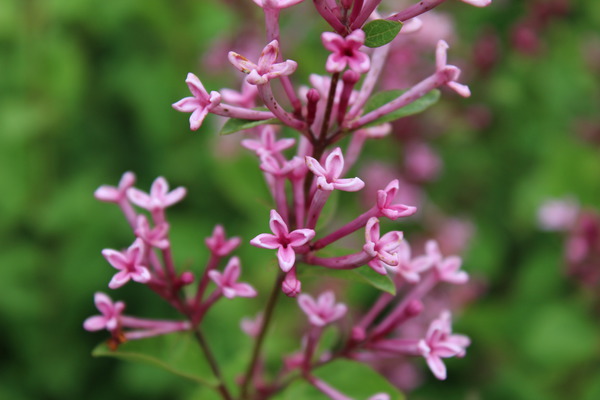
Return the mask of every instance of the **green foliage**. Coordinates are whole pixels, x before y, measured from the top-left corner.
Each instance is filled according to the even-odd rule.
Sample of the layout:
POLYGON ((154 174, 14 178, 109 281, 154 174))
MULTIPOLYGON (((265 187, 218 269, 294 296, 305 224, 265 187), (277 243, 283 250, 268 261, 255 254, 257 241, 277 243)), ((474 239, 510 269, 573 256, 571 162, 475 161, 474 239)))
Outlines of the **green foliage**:
POLYGON ((368 23, 362 28, 366 36, 364 45, 372 48, 380 47, 393 41, 400 31, 403 25, 402 22, 379 19, 368 22, 368 23))
POLYGON ((268 124, 280 124, 279 120, 274 118, 265 120, 250 120, 234 118, 229 118, 220 130, 219 135, 228 135, 234 133, 252 128, 258 126, 268 124))
MULTIPOLYGON (((422 112, 437 102, 440 97, 440 90, 434 89, 426 94, 422 97, 404 107, 398 109, 391 113, 385 115, 372 122, 368 123, 366 127, 379 125, 422 112)), ((365 106, 365 114, 374 110, 384 105, 401 96, 406 91, 402 90, 396 89, 387 91, 379 92, 372 96, 371 97, 365 106)))

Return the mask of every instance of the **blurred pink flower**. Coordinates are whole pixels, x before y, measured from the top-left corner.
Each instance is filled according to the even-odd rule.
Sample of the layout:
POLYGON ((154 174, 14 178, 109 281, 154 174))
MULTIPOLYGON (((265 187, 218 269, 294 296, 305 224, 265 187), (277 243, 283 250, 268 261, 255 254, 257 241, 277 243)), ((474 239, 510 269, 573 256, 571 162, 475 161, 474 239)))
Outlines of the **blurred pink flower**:
POLYGON ((109 331, 113 331, 119 328, 121 315, 125 307, 124 302, 120 301, 113 303, 109 296, 101 292, 95 292, 94 301, 97 308, 102 314, 89 317, 84 322, 84 329, 91 331, 96 331, 104 329, 109 331))
POLYGON ((301 294, 298 298, 298 303, 303 312, 308 316, 309 320, 312 325, 321 327, 330 323, 343 317, 347 310, 347 306, 342 303, 335 303, 335 294, 331 291, 326 291, 319 296, 316 301, 313 297, 307 294, 301 294))
POLYGON ((147 217, 144 215, 138 215, 137 220, 137 224, 135 231, 136 236, 142 239, 146 244, 163 250, 169 247, 170 245, 167 235, 169 228, 169 223, 163 222, 153 228, 150 227, 147 217))
POLYGON ((541 228, 547 231, 566 231, 573 227, 576 221, 580 211, 579 205, 575 199, 566 197, 568 198, 556 199, 549 199, 542 204, 538 210, 538 221, 541 228))
POLYGON ((250 285, 246 283, 237 283, 241 272, 240 262, 238 257, 232 257, 225 268, 223 273, 216 270, 212 270, 208 272, 209 277, 211 278, 222 291, 224 296, 230 299, 236 297, 255 297, 257 294, 256 290, 250 285))
POLYGON ((122 201, 127 199, 127 190, 133 186, 135 182, 136 178, 134 173, 130 172, 125 172, 122 176, 118 185, 118 187, 115 187, 107 185, 103 185, 98 188, 94 193, 95 198, 101 201, 106 202, 118 203, 122 201))
POLYGON ((165 178, 159 176, 153 183, 149 194, 146 193, 136 188, 131 188, 127 190, 127 194, 131 202, 140 207, 152 212, 162 210, 182 200, 186 194, 186 189, 183 187, 179 187, 169 192, 169 185, 165 178))
POLYGON ((228 255, 238 247, 242 240, 238 237, 233 237, 229 239, 226 239, 224 227, 220 225, 216 225, 213 231, 211 236, 205 239, 205 243, 209 250, 215 255, 219 257, 224 257, 228 255))

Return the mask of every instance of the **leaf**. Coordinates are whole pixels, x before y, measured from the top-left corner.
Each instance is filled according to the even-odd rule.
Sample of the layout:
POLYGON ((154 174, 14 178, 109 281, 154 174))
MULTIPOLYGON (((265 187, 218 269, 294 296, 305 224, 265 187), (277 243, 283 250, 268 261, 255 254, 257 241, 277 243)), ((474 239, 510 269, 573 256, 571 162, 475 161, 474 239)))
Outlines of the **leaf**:
POLYGON ((389 43, 398 35, 403 25, 402 22, 379 19, 368 23, 362 28, 366 36, 364 45, 371 48, 379 47, 389 43))
POLYGON ((396 289, 394 283, 389 275, 381 275, 369 267, 365 266, 350 270, 341 270, 326 268, 316 266, 312 268, 302 268, 302 275, 310 277, 313 276, 327 276, 340 279, 344 279, 355 282, 361 283, 365 283, 379 290, 395 295, 396 293, 396 289))
POLYGON ((219 135, 227 135, 243 130, 249 129, 260 125, 271 124, 281 124, 280 120, 273 118, 265 120, 253 120, 233 118, 229 118, 220 130, 219 135))
POLYGON ((110 350, 105 342, 100 344, 91 352, 94 357, 106 356, 119 358, 130 361, 146 363, 157 366, 172 373, 211 387, 216 387, 217 380, 212 373, 210 367, 199 346, 190 332, 176 333, 145 339, 130 341, 123 344, 115 351, 110 350))
MULTIPOLYGON (((365 125, 365 127, 380 125, 384 123, 393 121, 404 117, 422 112, 439 100, 440 94, 440 90, 434 89, 415 101, 403 107, 381 117, 365 125)), ((380 92, 371 97, 365 106, 364 115, 388 103, 402 95, 406 90, 393 89, 395 90, 380 92)))
MULTIPOLYGON (((387 393, 391 400, 404 400, 404 395, 382 376, 366 365, 355 361, 344 359, 338 359, 314 370, 314 375, 345 395, 355 399, 364 400, 378 393, 387 393)), ((300 399, 323 400, 330 399, 305 381, 297 381, 292 384, 282 393, 274 398, 277 400, 295 400, 300 399)))

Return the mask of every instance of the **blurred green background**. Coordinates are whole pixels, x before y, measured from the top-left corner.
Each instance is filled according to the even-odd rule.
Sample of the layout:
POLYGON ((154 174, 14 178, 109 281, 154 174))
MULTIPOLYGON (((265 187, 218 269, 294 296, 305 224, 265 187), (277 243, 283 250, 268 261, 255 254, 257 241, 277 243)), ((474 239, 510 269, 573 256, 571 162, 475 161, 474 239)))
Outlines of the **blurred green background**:
MULTIPOLYGON (((176 262, 199 272, 207 255, 202 242, 217 222, 247 240, 266 229, 269 204, 253 157, 235 155, 234 144, 217 144, 216 119, 209 116, 199 133, 190 134, 186 116, 173 111, 169 105, 188 94, 184 82, 187 71, 197 73, 209 89, 235 86, 234 74, 224 73, 216 60, 226 55, 213 43, 220 38, 225 44, 239 40, 239 30, 258 30, 260 16, 250 0, 244 1, 244 15, 234 13, 236 1, 198 0, 159 1, 0 0, 0 242, 0 399, 185 399, 195 388, 192 383, 147 366, 90 357, 90 350, 106 336, 83 332, 82 321, 93 312, 93 292, 105 290, 112 271, 100 254, 101 249, 127 247, 132 237, 117 208, 95 201, 92 194, 100 184, 116 184, 123 171, 136 171, 139 187, 146 190, 156 176, 163 175, 175 186, 187 186, 188 198, 170 212, 176 262)), ((465 360, 451 361, 449 382, 428 379, 409 399, 600 399, 600 318, 597 287, 586 290, 563 272, 563 236, 538 230, 535 217, 538 206, 549 197, 573 195, 586 207, 597 208, 600 201, 600 2, 593 0, 563 1, 567 8, 536 24, 532 38, 518 29, 529 24, 546 1, 495 0, 491 7, 478 9, 452 1, 440 8, 454 17, 457 38, 450 57, 462 58, 462 81, 469 84, 474 95, 466 101, 448 94, 424 116, 447 130, 432 143, 442 156, 445 167, 438 181, 426 186, 430 197, 447 213, 469 217, 477 229, 465 260, 465 269, 487 282, 487 292, 464 311, 455 331, 468 334, 474 341, 465 360), (477 60, 474 48, 494 56, 477 60)), ((290 22, 291 29, 304 28, 310 40, 299 34, 299 77, 322 68, 324 57, 317 35, 323 24, 290 22)), ((112 296, 127 301, 130 313, 148 317, 170 317, 170 310, 138 285, 129 285, 112 296)), ((253 283, 267 289, 274 268, 268 254, 244 246, 238 252, 253 283)), ((259 299, 227 307, 228 323, 212 317, 208 336, 217 332, 227 341, 236 337, 239 317, 257 312, 259 299)))

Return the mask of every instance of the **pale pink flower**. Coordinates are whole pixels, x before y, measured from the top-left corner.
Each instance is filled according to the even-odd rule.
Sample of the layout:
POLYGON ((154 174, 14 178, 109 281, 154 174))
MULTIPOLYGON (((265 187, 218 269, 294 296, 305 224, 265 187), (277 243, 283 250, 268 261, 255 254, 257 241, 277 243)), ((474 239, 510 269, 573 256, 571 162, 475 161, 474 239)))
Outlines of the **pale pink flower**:
POLYGON ((258 313, 255 318, 245 317, 241 320, 240 325, 242 331, 251 337, 256 337, 259 335, 260 331, 263 321, 263 313, 258 313))
POLYGON ((300 3, 305 0, 253 0, 255 4, 262 8, 281 9, 287 8, 295 5, 300 3))
POLYGON ((578 202, 571 198, 566 198, 562 199, 553 199, 545 201, 538 210, 538 219, 540 227, 544 230, 549 231, 566 231, 573 227, 579 214, 580 208, 578 202))
POLYGON ((143 240, 149 245, 163 250, 169 247, 170 245, 167 235, 169 228, 169 223, 163 222, 152 228, 150 226, 147 217, 144 215, 138 215, 137 220, 137 225, 135 229, 135 235, 143 240))
POLYGON ((120 301, 113 303, 111 298, 107 295, 101 292, 95 292, 94 301, 97 308, 102 314, 89 317, 84 322, 84 329, 88 331, 96 331, 104 329, 109 331, 113 331, 119 328, 121 315, 125 307, 124 302, 120 301))
POLYGON ((298 303, 303 312, 308 316, 309 320, 312 325, 321 327, 330 323, 343 317, 347 310, 347 306, 342 303, 335 303, 335 294, 331 291, 326 291, 319 296, 316 301, 309 294, 301 294, 298 298, 298 303))
POLYGON ((144 252, 145 252, 143 240, 138 237, 131 246, 122 252, 110 249, 103 249, 102 254, 111 265, 119 271, 114 275, 109 284, 109 288, 114 289, 121 287, 131 279, 140 283, 146 283, 151 279, 151 275, 148 269, 144 264, 144 252))
POLYGON ((186 189, 183 187, 179 187, 169 192, 169 185, 165 178, 159 176, 153 183, 149 194, 135 188, 131 188, 127 190, 127 194, 131 202, 140 207, 152 212, 162 210, 182 200, 186 193, 186 189))
POLYGON ((263 85, 267 83, 272 79, 282 76, 286 76, 291 74, 297 69, 297 63, 291 59, 284 62, 276 63, 279 52, 279 44, 277 40, 273 40, 264 48, 260 56, 257 64, 250 61, 245 57, 238 54, 233 51, 229 52, 229 61, 240 71, 248 75, 247 82, 253 85, 263 85))
POLYGON ((273 176, 284 177, 291 173, 294 170, 302 167, 304 163, 300 157, 294 156, 290 161, 284 160, 280 160, 270 153, 263 152, 260 157, 261 163, 259 167, 263 171, 273 175, 273 176))
POLYGON ((406 217, 412 215, 418 211, 416 207, 404 205, 405 204, 392 204, 399 190, 399 182, 396 178, 388 184, 384 190, 378 190, 377 195, 377 206, 381 214, 392 220, 395 220, 402 217, 406 217))
POLYGON ((425 182, 434 180, 438 176, 442 166, 441 160, 437 153, 427 144, 423 142, 414 142, 406 145, 404 153, 405 153, 405 158, 404 162, 407 176, 414 181, 425 182))
POLYGON ((213 231, 211 236, 205 239, 205 243, 209 250, 215 255, 219 257, 224 257, 228 255, 238 247, 241 242, 241 238, 237 237, 233 237, 229 239, 226 239, 224 227, 220 225, 216 225, 213 231))
POLYGON ((118 185, 118 187, 115 187, 107 185, 103 185, 98 188, 94 193, 95 198, 99 200, 105 202, 118 203, 127 199, 127 190, 133 186, 135 182, 136 178, 134 173, 130 172, 125 172, 122 176, 118 185))
POLYGON ((462 259, 458 256, 452 255, 454 256, 443 257, 435 240, 429 240, 426 244, 426 256, 429 257, 434 267, 435 272, 439 280, 455 284, 465 284, 469 279, 469 275, 464 271, 460 270, 462 259))
POLYGON ((492 0, 460 0, 468 4, 478 7, 485 7, 491 4, 492 0))
POLYGON ((255 297, 257 294, 256 290, 250 285, 246 283, 238 283, 237 281, 239 278, 241 271, 240 261, 238 257, 232 257, 222 273, 216 270, 212 270, 208 272, 209 277, 211 278, 222 291, 224 296, 230 299, 236 297, 255 297))
POLYGON ((198 77, 192 73, 188 73, 186 80, 189 89, 193 95, 193 97, 187 97, 173 104, 172 107, 176 110, 182 112, 191 112, 190 120, 190 129, 195 130, 199 129, 206 115, 214 108, 220 104, 221 100, 221 96, 218 92, 213 91, 209 94, 204 87, 198 77))
POLYGON ((372 269, 381 274, 386 275, 388 269, 395 272, 398 264, 398 256, 397 251, 403 238, 402 232, 398 231, 392 231, 387 233, 382 237, 380 237, 380 230, 379 221, 376 217, 372 217, 368 221, 365 228, 365 237, 366 243, 362 248, 369 256, 374 257, 368 264, 372 269))
POLYGON ((299 229, 289 232, 287 225, 276 210, 271 210, 270 217, 270 227, 273 234, 261 234, 252 239, 250 243, 255 247, 278 250, 277 255, 280 267, 285 272, 290 271, 294 265, 295 261, 295 253, 294 248, 302 246, 312 239, 315 235, 315 231, 311 229, 299 229))
POLYGON ((399 274, 409 283, 416 283, 420 281, 420 273, 421 273, 429 269, 432 265, 430 258, 427 256, 422 256, 411 258, 411 250, 410 245, 405 241, 401 241, 397 248, 398 260, 398 265, 396 271, 399 274))
POLYGON ((242 146, 255 152, 259 156, 265 153, 270 154, 275 153, 279 153, 291 147, 295 144, 295 139, 291 138, 284 138, 280 140, 277 140, 277 136, 275 130, 272 126, 267 126, 260 131, 260 140, 249 139, 245 139, 241 141, 242 146))
POLYGON ((258 94, 257 87, 243 80, 241 89, 241 93, 234 90, 225 88, 220 90, 220 93, 222 97, 222 100, 229 104, 245 108, 251 108, 255 107, 255 100, 258 94))
POLYGON ((368 398, 367 400, 391 400, 391 398, 388 394, 384 393, 378 393, 368 398))
POLYGON ((464 97, 469 97, 471 94, 468 86, 455 82, 459 77, 461 72, 458 67, 451 65, 447 65, 447 50, 449 46, 443 39, 437 42, 436 55, 436 72, 447 74, 449 80, 447 86, 452 89, 460 95, 464 97))
POLYGON ((324 47, 333 53, 329 55, 326 64, 326 69, 329 73, 342 72, 348 66, 352 70, 360 74, 367 72, 370 67, 370 59, 366 54, 360 51, 365 39, 365 32, 359 29, 354 31, 349 35, 345 37, 333 32, 324 32, 321 37, 324 47))
POLYGON ((345 179, 339 179, 339 177, 342 173, 344 168, 344 158, 341 150, 339 147, 335 149, 327 156, 324 168, 315 158, 308 156, 305 157, 307 167, 314 173, 317 178, 317 187, 322 190, 329 191, 336 189, 344 191, 352 192, 361 190, 364 186, 364 182, 357 177, 345 179))
POLYGON ((447 311, 443 311, 439 318, 433 321, 428 328, 425 339, 420 340, 418 346, 419 352, 425 359, 430 369, 437 378, 441 380, 446 379, 447 372, 444 364, 441 358, 458 357, 463 357, 466 353, 466 349, 470 344, 470 339, 466 336, 452 334, 451 325, 451 314, 447 311))

